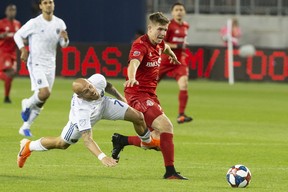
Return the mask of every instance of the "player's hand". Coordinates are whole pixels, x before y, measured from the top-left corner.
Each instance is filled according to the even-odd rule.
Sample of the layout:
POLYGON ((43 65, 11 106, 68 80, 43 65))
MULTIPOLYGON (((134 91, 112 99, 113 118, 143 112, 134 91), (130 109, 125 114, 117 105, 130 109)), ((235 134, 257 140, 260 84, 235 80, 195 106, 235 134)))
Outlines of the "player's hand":
POLYGON ((65 39, 66 42, 68 39, 68 35, 67 31, 64 30, 60 32, 60 37, 65 39))
POLYGON ((23 62, 27 62, 28 56, 29 54, 25 47, 24 47, 22 48, 21 49, 21 54, 20 58, 23 62))
POLYGON ((111 157, 105 156, 107 157, 104 157, 101 161, 104 166, 109 167, 113 167, 117 165, 117 160, 116 160, 111 157))
POLYGON ((127 80, 124 84, 124 87, 133 87, 135 85, 139 85, 139 82, 135 79, 131 79, 127 80))
POLYGON ((175 64, 181 64, 178 60, 176 56, 174 55, 170 56, 169 57, 170 63, 175 64))

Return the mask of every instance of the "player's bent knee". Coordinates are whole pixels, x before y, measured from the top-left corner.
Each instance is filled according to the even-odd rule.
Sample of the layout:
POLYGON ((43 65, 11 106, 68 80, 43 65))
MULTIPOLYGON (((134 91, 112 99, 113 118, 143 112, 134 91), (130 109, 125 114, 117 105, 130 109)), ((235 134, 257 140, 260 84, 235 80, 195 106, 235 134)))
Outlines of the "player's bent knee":
POLYGON ((48 88, 47 88, 40 89, 40 92, 38 94, 39 99, 43 101, 47 100, 50 96, 50 92, 48 88))
POLYGON ((125 115, 124 119, 128 121, 130 121, 137 124, 141 124, 144 123, 144 115, 140 112, 130 107, 129 107, 126 112, 125 115))
POLYGON ((63 150, 67 149, 70 145, 71 144, 66 143, 64 140, 60 139, 57 144, 57 148, 59 149, 63 149, 63 150))

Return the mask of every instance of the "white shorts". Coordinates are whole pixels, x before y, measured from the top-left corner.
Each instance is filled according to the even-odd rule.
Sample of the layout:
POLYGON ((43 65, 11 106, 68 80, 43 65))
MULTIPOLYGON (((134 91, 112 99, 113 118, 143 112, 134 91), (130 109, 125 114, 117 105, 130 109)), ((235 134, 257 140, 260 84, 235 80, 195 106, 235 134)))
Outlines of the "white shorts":
POLYGON ((38 90, 41 88, 48 87, 51 92, 54 83, 55 77, 55 68, 52 67, 52 68, 45 67, 38 64, 30 64, 28 65, 27 65, 31 81, 31 90, 34 91, 38 90))
MULTIPOLYGON (((91 123, 92 128, 100 119, 115 120, 124 120, 125 114, 127 110, 129 107, 129 105, 123 102, 116 99, 110 98, 105 96, 105 98, 101 105, 103 105, 97 110, 101 110, 100 111, 98 115, 91 123)), ((81 137, 81 133, 78 128, 77 123, 73 123, 73 121, 69 120, 65 127, 63 129, 61 135, 61 137, 66 143, 71 144, 75 144, 81 137)))

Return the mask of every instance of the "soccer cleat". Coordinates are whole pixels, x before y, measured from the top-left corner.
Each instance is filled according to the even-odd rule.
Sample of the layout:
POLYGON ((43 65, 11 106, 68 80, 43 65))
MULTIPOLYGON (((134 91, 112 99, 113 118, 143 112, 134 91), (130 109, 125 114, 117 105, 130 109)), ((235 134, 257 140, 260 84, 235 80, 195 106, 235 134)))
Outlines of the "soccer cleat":
POLYGON ((12 103, 12 102, 8 96, 7 95, 4 99, 4 103, 9 104, 7 103, 12 103))
POLYGON ((125 136, 122 135, 117 133, 114 133, 112 136, 112 142, 113 146, 112 153, 112 158, 117 160, 117 162, 118 162, 120 158, 120 153, 122 149, 123 151, 124 146, 125 146, 122 141, 123 140, 125 136))
POLYGON ((22 102, 22 107, 21 116, 24 122, 27 122, 29 118, 31 111, 30 107, 27 107, 27 100, 29 99, 23 99, 22 102))
POLYGON ((179 124, 192 121, 194 119, 191 117, 189 117, 184 114, 179 114, 179 117, 178 115, 177 120, 178 124, 179 124))
POLYGON ((141 141, 141 148, 146 149, 154 149, 158 151, 160 151, 160 140, 156 139, 155 140, 152 136, 151 138, 151 142, 149 143, 148 143, 141 141))
POLYGON ((30 129, 20 129, 19 132, 19 134, 27 137, 32 137, 33 136, 30 129))
POLYGON ((176 172, 178 173, 169 174, 165 174, 163 178, 166 179, 174 179, 183 180, 187 180, 189 179, 185 177, 180 175, 180 173, 176 172))
POLYGON ((27 139, 22 139, 20 142, 20 150, 17 157, 17 162, 19 167, 22 168, 24 165, 27 159, 31 154, 31 152, 29 148, 29 145, 31 141, 27 139))
POLYGON ((27 137, 32 137, 32 134, 30 129, 30 125, 26 122, 24 122, 22 126, 21 126, 19 130, 19 134, 27 137))

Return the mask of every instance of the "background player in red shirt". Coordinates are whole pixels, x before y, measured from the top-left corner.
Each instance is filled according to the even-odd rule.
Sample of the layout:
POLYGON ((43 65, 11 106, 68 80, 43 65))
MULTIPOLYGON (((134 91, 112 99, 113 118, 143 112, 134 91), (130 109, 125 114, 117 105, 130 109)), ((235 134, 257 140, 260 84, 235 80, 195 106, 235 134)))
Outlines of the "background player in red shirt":
POLYGON ((12 81, 14 76, 15 76, 17 71, 16 54, 16 46, 13 37, 15 33, 21 26, 20 22, 15 19, 17 10, 15 5, 11 4, 9 4, 6 8, 5 12, 6 18, 0 20, 0 79, 4 81, 5 93, 4 103, 11 103, 10 97, 9 96, 11 88, 12 81))
MULTIPOLYGON (((157 12, 150 15, 149 17, 147 34, 140 37, 133 43, 130 51, 129 58, 128 75, 124 84, 125 88, 124 92, 129 105, 143 113, 146 124, 160 134, 160 146, 164 161, 166 172, 164 175, 164 179, 188 179, 177 173, 174 167, 174 155, 173 132, 173 126, 171 122, 164 113, 157 98, 156 89, 159 78, 159 71, 161 60, 161 54, 163 53, 169 55, 170 61, 176 65, 180 64, 176 56, 167 44, 165 44, 163 40, 168 29, 169 20, 161 13, 157 12)), ((118 146, 113 145, 113 152, 112 156, 116 158, 125 145, 121 141, 118 146)), ((133 136, 126 139, 126 143, 130 139, 129 144, 140 141, 133 136)), ((120 133, 115 135, 120 136, 120 133)))
POLYGON ((192 121, 192 118, 185 115, 185 109, 187 104, 188 98, 188 80, 189 70, 186 61, 186 54, 185 52, 187 43, 186 40, 188 32, 189 26, 187 22, 183 21, 186 12, 183 4, 179 3, 172 4, 171 13, 173 18, 170 22, 167 33, 164 39, 165 43, 169 45, 177 57, 181 64, 179 65, 175 65, 171 64, 168 56, 163 54, 159 73, 159 81, 167 74, 171 76, 176 79, 179 87, 179 93, 178 97, 179 103, 177 123, 181 123, 188 122, 192 121))

